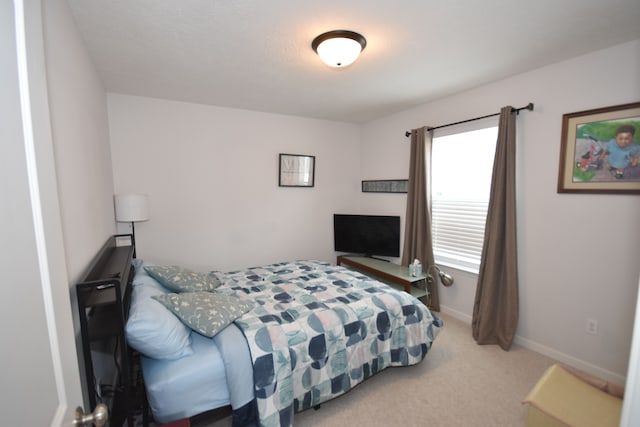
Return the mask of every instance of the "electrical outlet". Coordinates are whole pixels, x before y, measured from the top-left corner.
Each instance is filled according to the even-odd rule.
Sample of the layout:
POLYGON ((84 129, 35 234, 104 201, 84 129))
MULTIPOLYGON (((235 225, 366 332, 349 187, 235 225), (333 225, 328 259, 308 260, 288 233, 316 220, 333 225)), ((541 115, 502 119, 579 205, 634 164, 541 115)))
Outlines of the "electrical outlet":
POLYGON ((586 320, 586 325, 585 327, 586 333, 594 335, 598 335, 598 322, 596 319, 588 318, 586 320))

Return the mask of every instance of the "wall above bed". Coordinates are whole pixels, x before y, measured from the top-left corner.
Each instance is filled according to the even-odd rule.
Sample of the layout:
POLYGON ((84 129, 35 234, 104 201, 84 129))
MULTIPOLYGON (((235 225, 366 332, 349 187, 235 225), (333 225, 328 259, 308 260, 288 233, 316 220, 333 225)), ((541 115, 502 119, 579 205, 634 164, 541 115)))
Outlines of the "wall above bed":
MULTIPOLYGON (((306 258, 334 261, 332 225, 333 213, 341 211, 357 212, 360 181, 360 134, 358 125, 113 94, 108 94, 108 106, 115 193, 138 192, 148 194, 153 220, 136 226, 136 239, 140 256, 158 263, 176 263, 195 269, 216 269, 225 270, 280 261, 306 258), (317 160, 314 189, 278 187, 278 153, 313 153, 317 160)), ((126 225, 121 225, 120 231, 127 231, 126 225)))

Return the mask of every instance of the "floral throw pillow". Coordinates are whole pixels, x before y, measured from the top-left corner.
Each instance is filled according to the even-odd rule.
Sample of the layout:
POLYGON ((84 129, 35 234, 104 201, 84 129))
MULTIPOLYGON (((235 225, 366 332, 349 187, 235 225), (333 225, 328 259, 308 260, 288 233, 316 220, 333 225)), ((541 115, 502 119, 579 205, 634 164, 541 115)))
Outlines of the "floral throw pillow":
POLYGON ((145 271, 169 290, 179 293, 184 292, 191 292, 212 291, 221 284, 219 280, 213 273, 200 273, 176 266, 144 266, 145 271))
POLYGON ((156 295, 152 297, 162 304, 194 331, 208 337, 212 337, 242 315, 255 307, 253 302, 239 299, 235 296, 212 292, 191 292, 189 293, 156 295))

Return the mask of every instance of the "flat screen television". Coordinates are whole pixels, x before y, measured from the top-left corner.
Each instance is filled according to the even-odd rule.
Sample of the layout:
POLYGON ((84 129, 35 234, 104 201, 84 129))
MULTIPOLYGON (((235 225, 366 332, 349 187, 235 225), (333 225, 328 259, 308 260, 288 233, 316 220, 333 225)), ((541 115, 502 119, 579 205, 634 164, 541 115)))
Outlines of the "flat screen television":
POLYGON ((400 216, 334 214, 334 251, 343 252, 368 256, 379 256, 400 257, 400 216))

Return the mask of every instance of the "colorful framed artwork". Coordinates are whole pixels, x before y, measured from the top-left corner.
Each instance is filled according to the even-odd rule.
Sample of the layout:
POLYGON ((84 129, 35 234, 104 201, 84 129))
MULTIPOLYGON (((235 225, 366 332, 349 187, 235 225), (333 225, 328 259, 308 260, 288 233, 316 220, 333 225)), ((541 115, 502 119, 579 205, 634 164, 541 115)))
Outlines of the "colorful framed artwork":
POLYGON ((640 194, 640 102, 571 113, 563 115, 561 147, 558 183, 558 193, 640 194))

